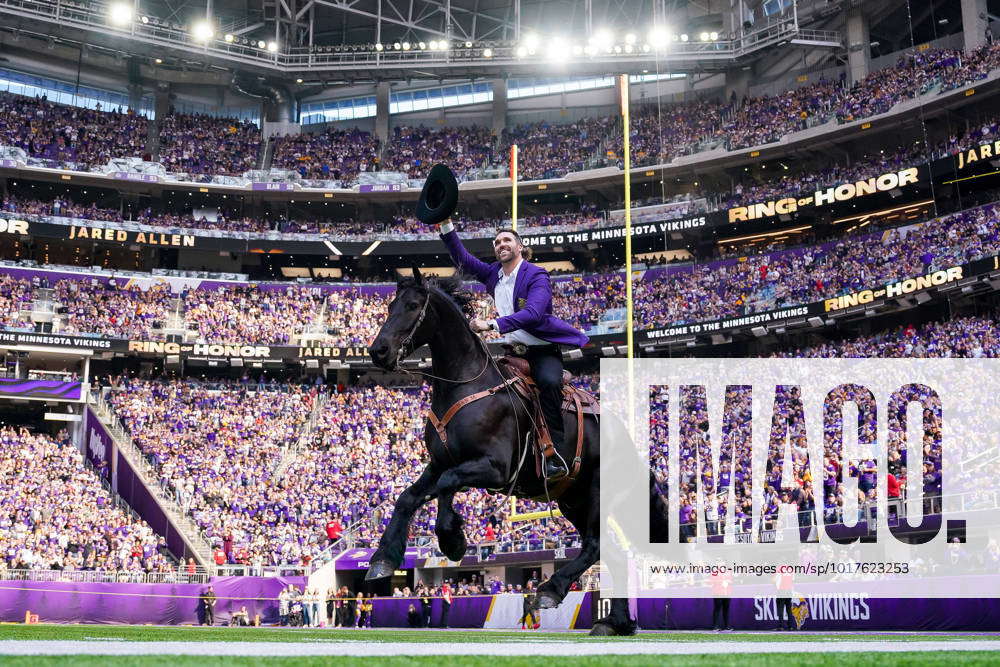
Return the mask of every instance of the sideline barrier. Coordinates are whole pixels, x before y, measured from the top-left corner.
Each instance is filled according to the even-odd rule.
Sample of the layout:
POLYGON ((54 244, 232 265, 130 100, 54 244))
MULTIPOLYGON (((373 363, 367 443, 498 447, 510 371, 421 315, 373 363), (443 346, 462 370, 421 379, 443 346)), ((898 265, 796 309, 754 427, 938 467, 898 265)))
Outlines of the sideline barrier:
MULTIPOLYGON (((0 586, 0 622, 23 622, 28 611, 44 623, 146 624, 167 625, 196 624, 202 621, 200 597, 207 584, 156 584, 1 581, 0 586)), ((231 613, 245 605, 251 618, 258 614, 264 624, 278 623, 277 595, 291 583, 301 589, 305 587, 306 577, 267 578, 247 577, 223 577, 210 580, 218 600, 215 609, 215 624, 228 623, 231 613)))
MULTIPOLYGON (((0 581, 0 622, 16 622, 181 625, 201 622, 200 596, 206 586, 197 584, 121 584, 0 581)), ((806 605, 802 630, 835 631, 1000 631, 1000 599, 957 598, 953 599, 876 599, 857 594, 792 598, 796 606, 806 605)), ((227 624, 232 612, 245 605, 251 619, 258 615, 264 625, 278 623, 277 594, 291 583, 301 589, 306 585, 303 577, 273 578, 216 578, 212 582, 218 600, 215 610, 215 625, 227 624)), ((449 615, 448 628, 520 628, 521 595, 454 596, 449 615)), ((640 627, 647 629, 705 630, 711 627, 712 599, 639 599, 636 605, 640 627)), ((589 629, 595 616, 608 612, 609 600, 590 593, 572 593, 560 608, 541 612, 542 629, 589 629)), ((773 631, 779 624, 775 597, 733 598, 730 613, 731 626, 737 630, 773 631)), ((420 612, 420 598, 388 598, 374 599, 372 627, 408 627, 407 612, 411 604, 420 612)), ((431 627, 440 627, 443 608, 442 598, 431 598, 431 627)))

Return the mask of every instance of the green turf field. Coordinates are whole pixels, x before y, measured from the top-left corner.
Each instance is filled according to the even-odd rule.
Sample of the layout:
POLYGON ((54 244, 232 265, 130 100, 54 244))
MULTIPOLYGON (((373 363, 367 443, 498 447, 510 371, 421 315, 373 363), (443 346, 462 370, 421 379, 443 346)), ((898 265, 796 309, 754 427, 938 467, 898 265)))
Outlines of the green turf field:
MULTIPOLYGON (((499 630, 451 630, 337 629, 261 628, 130 626, 41 624, 35 625, 0 625, 0 640, 133 641, 299 642, 306 641, 349 641, 439 643, 469 643, 535 640, 597 642, 628 642, 636 639, 627 637, 589 637, 583 632, 558 632, 499 630)), ((681 642, 686 641, 738 642, 811 641, 932 641, 995 640, 1000 651, 1000 635, 944 633, 826 633, 792 632, 771 633, 711 632, 644 632, 637 637, 645 641, 681 642)))
POLYGON ((963 633, 779 633, 645 632, 634 638, 588 638, 585 633, 458 630, 378 630, 72 625, 10 625, 0 625, 0 666, 5 667, 43 667, 49 665, 175 667, 210 665, 309 667, 334 664, 347 665, 441 667, 508 667, 581 665, 585 667, 665 665, 820 667, 839 665, 883 667, 887 665, 950 665, 958 661, 965 667, 1000 664, 1000 635, 963 633), (468 656, 430 655, 435 645, 480 644, 498 652, 498 644, 514 646, 534 642, 534 646, 521 648, 525 656, 477 655, 473 646, 468 656), (233 655, 167 655, 170 644, 160 649, 156 642, 211 643, 222 646, 230 642, 233 655), (40 655, 21 656, 3 655, 5 647, 29 640, 52 642, 68 655, 50 655, 52 647, 40 650, 40 655), (863 646, 881 644, 901 648, 900 642, 932 642, 933 646, 912 645, 916 649, 890 653, 867 652, 863 646), (327 644, 330 656, 263 657, 254 646, 262 653, 307 651, 327 644), (372 648, 354 648, 353 653, 373 651, 376 645, 395 657, 337 655, 356 643, 371 642, 372 648), (654 644, 644 655, 616 655, 632 642, 654 644), (108 655, 132 642, 145 642, 134 649, 143 655, 108 655), (728 644, 745 653, 704 654, 719 647, 728 644), (584 650, 586 645, 608 655, 573 656, 574 650, 584 650), (553 656, 533 654, 541 646, 560 647, 553 656), (841 648, 852 652, 827 653, 825 646, 851 641, 841 648), (958 645, 971 641, 979 642, 968 650, 957 651, 958 645), (275 643, 287 645, 275 651, 264 650, 275 643))
POLYGON ((883 667, 887 664, 951 667, 959 659, 963 667, 993 666, 997 664, 997 654, 990 652, 964 652, 959 656, 944 651, 937 653, 911 652, 869 655, 849 653, 828 655, 774 654, 751 656, 746 655, 628 656, 544 658, 546 659, 449 656, 354 658, 317 657, 271 658, 198 657, 178 656, 125 656, 1 657, 0 662, 6 667, 91 667, 139 665, 146 667, 192 667, 206 665, 232 665, 238 667, 320 667, 332 664, 347 665, 375 665, 389 667, 525 667, 529 665, 599 667, 644 667, 648 665, 693 665, 709 667, 770 667, 777 664, 781 667, 847 665, 854 667, 883 667))

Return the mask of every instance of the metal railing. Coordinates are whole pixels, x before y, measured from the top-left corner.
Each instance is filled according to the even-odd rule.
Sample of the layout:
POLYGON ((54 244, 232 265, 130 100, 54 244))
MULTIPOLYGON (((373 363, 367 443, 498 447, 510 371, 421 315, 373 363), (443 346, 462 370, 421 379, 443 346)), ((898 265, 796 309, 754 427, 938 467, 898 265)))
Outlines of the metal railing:
POLYGON ((0 569, 0 581, 21 581, 83 583, 163 583, 167 584, 190 583, 207 583, 211 578, 212 574, 203 568, 196 568, 193 573, 184 568, 178 568, 173 570, 162 572, 128 571, 122 570, 45 570, 23 569, 0 569))
MULTIPOLYGON (((125 39, 135 44, 187 51, 203 60, 222 60, 269 70, 276 74, 333 71, 343 74, 344 70, 372 70, 390 68, 412 70, 445 69, 457 66, 498 72, 510 67, 549 65, 544 51, 536 55, 518 55, 518 44, 512 41, 477 42, 474 48, 462 48, 460 41, 455 43, 456 48, 444 50, 410 50, 376 49, 372 44, 358 50, 345 50, 322 47, 289 47, 281 44, 275 53, 238 39, 226 43, 223 32, 206 43, 196 42, 187 27, 149 16, 145 24, 137 17, 131 24, 117 29, 108 25, 104 3, 67 3, 61 0, 0 0, 0 13, 33 19, 63 28, 80 29, 125 39), (492 51, 492 58, 483 57, 482 49, 488 46, 492 51)), ((574 60, 575 68, 608 71, 661 61, 665 57, 674 62, 731 61, 768 47, 797 40, 817 46, 841 46, 840 34, 832 31, 801 30, 793 18, 778 21, 742 36, 712 41, 695 40, 672 42, 667 50, 628 48, 574 60)))
POLYGON ((285 565, 269 565, 226 564, 215 567, 216 576, 244 576, 267 577, 303 576, 309 574, 310 566, 289 564, 285 565))
POLYGON ((212 550, 209 539, 180 506, 158 482, 159 474, 155 468, 136 445, 121 423, 107 399, 108 387, 104 387, 100 393, 93 398, 92 405, 125 456, 164 510, 172 520, 175 527, 179 529, 185 541, 192 547, 195 556, 203 567, 210 567, 212 550))

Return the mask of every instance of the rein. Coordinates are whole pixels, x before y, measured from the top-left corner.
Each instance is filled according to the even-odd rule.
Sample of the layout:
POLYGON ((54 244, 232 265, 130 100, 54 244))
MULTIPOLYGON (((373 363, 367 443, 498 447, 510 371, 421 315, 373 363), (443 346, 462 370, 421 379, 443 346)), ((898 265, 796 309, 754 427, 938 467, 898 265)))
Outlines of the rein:
POLYGON ((488 349, 479 336, 474 336, 486 355, 486 361, 480 372, 471 378, 456 380, 441 377, 422 371, 412 371, 400 366, 401 362, 411 352, 412 340, 417 331, 422 324, 426 316, 431 294, 430 290, 425 288, 426 296, 419 316, 411 329, 401 342, 395 361, 395 370, 411 375, 419 375, 439 381, 457 384, 466 384, 474 381, 483 376, 490 364, 491 356, 488 349))

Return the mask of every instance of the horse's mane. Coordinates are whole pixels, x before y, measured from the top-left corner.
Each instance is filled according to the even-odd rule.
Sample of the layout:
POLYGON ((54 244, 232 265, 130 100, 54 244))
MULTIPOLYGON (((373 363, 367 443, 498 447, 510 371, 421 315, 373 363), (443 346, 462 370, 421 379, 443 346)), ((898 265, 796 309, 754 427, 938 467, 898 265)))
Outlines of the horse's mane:
POLYGON ((398 284, 398 289, 413 288, 429 289, 438 292, 459 309, 466 316, 471 317, 475 315, 474 308, 475 294, 470 290, 464 287, 464 276, 457 273, 447 277, 430 277, 424 278, 420 281, 413 277, 406 277, 401 279, 398 284))

